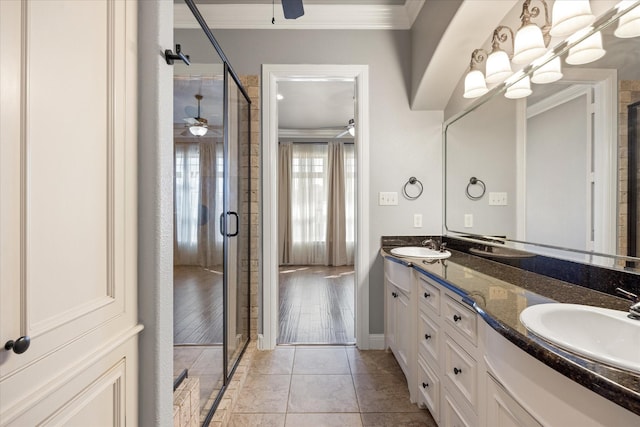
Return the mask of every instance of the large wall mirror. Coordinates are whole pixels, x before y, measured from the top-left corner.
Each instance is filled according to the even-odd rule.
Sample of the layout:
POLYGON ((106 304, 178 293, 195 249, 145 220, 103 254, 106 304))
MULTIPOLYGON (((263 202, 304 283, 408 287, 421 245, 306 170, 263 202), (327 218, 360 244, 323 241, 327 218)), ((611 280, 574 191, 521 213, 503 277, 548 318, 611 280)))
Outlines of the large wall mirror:
MULTIPOLYGON (((508 99, 503 95, 515 79, 507 80, 445 124, 445 234, 491 244, 500 244, 540 254, 616 268, 640 271, 638 224, 638 168, 638 104, 640 100, 640 37, 621 38, 614 35, 620 19, 640 12, 640 2, 631 2, 632 8, 623 10, 615 7, 617 2, 609 2, 613 6, 595 21, 590 31, 571 44, 568 40, 556 44, 548 58, 561 57, 563 77, 552 84, 531 84, 532 94, 526 98, 508 99), (601 32, 606 55, 585 65, 568 65, 565 59, 571 48, 597 31, 601 32)), ((527 78, 545 64, 542 60, 519 71, 527 78)))

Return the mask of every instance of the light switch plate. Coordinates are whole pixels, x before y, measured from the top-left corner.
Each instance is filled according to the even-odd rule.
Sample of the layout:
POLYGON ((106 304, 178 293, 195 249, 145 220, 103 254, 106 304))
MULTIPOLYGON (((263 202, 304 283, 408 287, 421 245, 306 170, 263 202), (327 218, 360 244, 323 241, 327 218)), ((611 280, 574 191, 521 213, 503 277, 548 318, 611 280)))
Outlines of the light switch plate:
POLYGON ((414 228, 421 228, 422 226, 422 214, 414 214, 414 218, 413 225, 414 228))
POLYGON ((508 204, 507 201, 507 193, 505 192, 490 192, 489 195, 489 205, 498 206, 504 206, 508 204))
POLYGON ((382 206, 398 205, 398 193, 396 192, 379 192, 379 205, 382 206))

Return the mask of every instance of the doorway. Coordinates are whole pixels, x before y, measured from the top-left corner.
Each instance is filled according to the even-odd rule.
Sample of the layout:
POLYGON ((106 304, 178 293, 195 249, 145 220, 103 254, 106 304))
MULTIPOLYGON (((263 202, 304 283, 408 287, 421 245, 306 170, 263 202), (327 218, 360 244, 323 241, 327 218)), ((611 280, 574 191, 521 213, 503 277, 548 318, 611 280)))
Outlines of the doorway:
POLYGON ((356 224, 354 232, 355 236, 353 285, 354 289, 355 335, 355 342, 358 348, 369 349, 368 323, 369 316, 368 271, 369 260, 368 215, 368 66, 332 65, 264 65, 262 78, 263 122, 263 205, 264 209, 263 228, 263 272, 261 317, 263 325, 258 344, 261 349, 273 349, 278 341, 280 312, 280 275, 278 201, 278 151, 279 134, 277 97, 279 84, 287 82, 329 82, 348 81, 352 82, 356 99, 353 119, 358 127, 353 139, 356 168, 355 209, 356 224))

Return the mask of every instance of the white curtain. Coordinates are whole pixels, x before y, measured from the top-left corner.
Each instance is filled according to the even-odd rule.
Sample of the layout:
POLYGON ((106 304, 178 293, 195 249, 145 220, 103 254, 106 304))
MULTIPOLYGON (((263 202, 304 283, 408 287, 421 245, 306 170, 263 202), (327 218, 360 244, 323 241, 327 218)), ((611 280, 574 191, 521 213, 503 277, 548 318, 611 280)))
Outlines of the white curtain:
POLYGON ((205 141, 198 143, 179 143, 175 145, 174 226, 174 265, 196 265, 209 268, 221 265, 223 258, 223 238, 220 232, 218 219, 222 211, 223 183, 223 153, 222 144, 211 141, 205 141))
POLYGON ((309 144, 281 143, 279 159, 279 237, 280 264, 299 265, 352 265, 354 257, 354 226, 355 166, 352 146, 346 149, 342 143, 319 144, 309 144))

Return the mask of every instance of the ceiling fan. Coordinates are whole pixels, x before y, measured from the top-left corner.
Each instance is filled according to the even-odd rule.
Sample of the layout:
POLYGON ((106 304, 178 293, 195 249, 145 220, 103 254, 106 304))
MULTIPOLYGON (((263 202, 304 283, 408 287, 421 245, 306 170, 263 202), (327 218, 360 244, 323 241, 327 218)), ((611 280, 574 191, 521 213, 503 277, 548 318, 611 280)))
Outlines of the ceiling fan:
POLYGON ((207 134, 208 128, 208 123, 207 119, 200 117, 200 103, 203 98, 202 94, 196 94, 195 97, 197 100, 198 108, 196 117, 191 117, 183 119, 187 122, 188 129, 191 134, 195 136, 203 136, 207 134))
POLYGON ((335 138, 339 138, 344 136, 348 133, 351 137, 355 136, 355 123, 354 119, 349 119, 348 123, 345 127, 345 130, 335 136, 335 138))
POLYGON ((302 0, 282 0, 282 5, 285 19, 296 19, 304 15, 304 10, 302 0))

